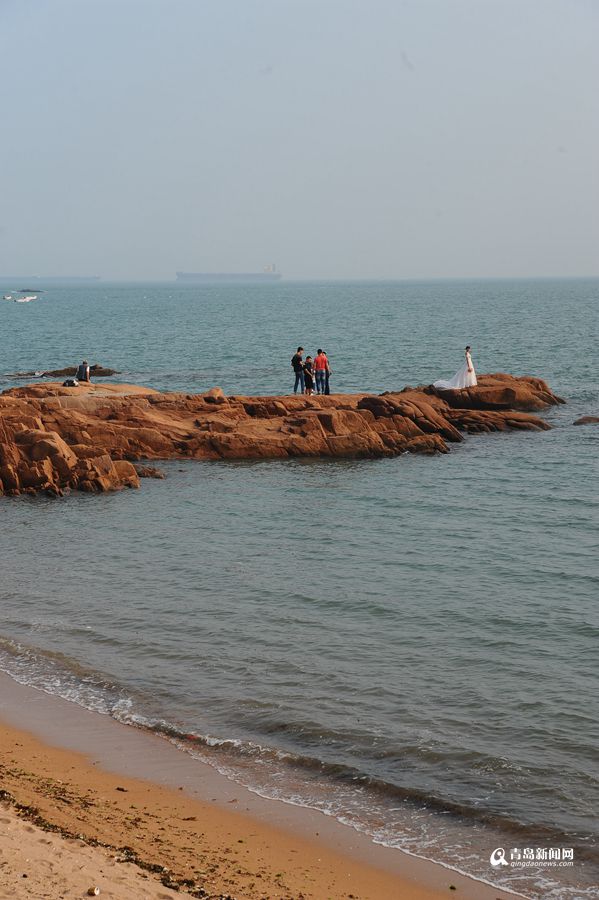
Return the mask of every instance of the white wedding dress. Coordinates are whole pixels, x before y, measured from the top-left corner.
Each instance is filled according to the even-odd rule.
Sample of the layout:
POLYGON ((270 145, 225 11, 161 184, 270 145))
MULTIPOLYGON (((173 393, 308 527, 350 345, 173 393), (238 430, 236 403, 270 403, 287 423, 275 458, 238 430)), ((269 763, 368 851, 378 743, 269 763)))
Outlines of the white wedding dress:
POLYGON ((443 390, 459 390, 477 385, 477 379, 470 353, 466 352, 465 363, 453 377, 451 380, 438 380, 432 385, 436 388, 443 390))

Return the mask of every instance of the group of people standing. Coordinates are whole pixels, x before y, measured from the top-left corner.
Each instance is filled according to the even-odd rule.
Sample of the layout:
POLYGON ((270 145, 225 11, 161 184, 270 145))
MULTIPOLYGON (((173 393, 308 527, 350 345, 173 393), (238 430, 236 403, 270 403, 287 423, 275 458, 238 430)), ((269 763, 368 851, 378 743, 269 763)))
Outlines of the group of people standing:
MULTIPOLYGON (((316 387, 316 394, 330 394, 329 382, 331 371, 328 358, 324 350, 318 349, 315 359, 308 355, 304 358, 304 348, 300 345, 291 359, 291 365, 295 375, 294 394, 297 394, 299 388, 301 393, 309 396, 313 394, 316 387)), ((477 379, 471 355, 471 347, 467 345, 464 352, 465 358, 464 364, 450 380, 437 380, 433 386, 442 390, 462 390, 477 385, 477 379)))
POLYGON ((304 360, 304 349, 300 345, 290 361, 295 375, 294 393, 298 393, 298 388, 301 388, 301 393, 309 396, 313 394, 316 386, 316 394, 330 394, 330 388, 329 380, 331 373, 329 362, 325 350, 319 349, 314 359, 308 354, 304 360))

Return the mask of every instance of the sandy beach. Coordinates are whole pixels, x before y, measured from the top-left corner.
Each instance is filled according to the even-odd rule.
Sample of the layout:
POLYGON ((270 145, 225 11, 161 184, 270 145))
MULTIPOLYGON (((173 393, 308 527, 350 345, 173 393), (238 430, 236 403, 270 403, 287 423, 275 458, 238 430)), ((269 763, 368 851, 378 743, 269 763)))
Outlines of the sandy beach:
POLYGON ((97 885, 102 896, 114 898, 168 898, 179 892, 210 898, 338 898, 432 900, 453 896, 476 900, 514 897, 440 866, 381 847, 320 814, 256 797, 163 740, 1 677, 0 768, 2 796, 2 897, 81 897, 97 885))

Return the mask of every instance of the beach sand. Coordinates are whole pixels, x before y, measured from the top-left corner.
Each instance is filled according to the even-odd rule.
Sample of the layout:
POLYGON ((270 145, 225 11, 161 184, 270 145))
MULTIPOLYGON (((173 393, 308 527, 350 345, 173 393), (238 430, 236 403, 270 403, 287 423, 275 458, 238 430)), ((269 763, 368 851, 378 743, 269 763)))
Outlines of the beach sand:
POLYGON ((94 896, 87 891, 101 885, 100 896, 114 898, 143 897, 152 900, 181 897, 179 893, 166 888, 153 877, 132 864, 123 864, 116 853, 108 853, 103 849, 91 847, 82 840, 69 840, 36 826, 21 816, 8 804, 2 803, 0 807, 1 846, 0 867, 0 900, 16 898, 49 898, 94 896))
POLYGON ((368 839, 320 814, 259 798, 159 738, 0 677, 0 713, 6 724, 0 724, 0 785, 2 789, 0 815, 0 897, 82 897, 96 884, 104 897, 123 899, 173 897, 176 890, 200 897, 257 900, 327 898, 434 900, 451 897, 473 900, 502 900, 515 896, 474 881, 441 866, 372 844, 368 839), (131 772, 152 773, 153 780, 132 777, 131 772), (69 749, 55 746, 60 733, 69 749), (196 772, 195 784, 189 780, 189 771, 196 772), (45 732, 49 740, 40 740, 39 732, 45 732))

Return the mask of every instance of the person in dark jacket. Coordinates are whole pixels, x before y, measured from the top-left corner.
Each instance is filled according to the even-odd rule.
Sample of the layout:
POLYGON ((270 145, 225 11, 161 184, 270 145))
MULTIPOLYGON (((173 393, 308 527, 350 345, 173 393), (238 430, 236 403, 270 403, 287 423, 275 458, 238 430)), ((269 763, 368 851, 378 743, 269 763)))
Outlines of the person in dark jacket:
POLYGON ((85 359, 79 366, 77 370, 76 377, 79 382, 90 382, 90 367, 87 361, 85 359))
POLYGON ((297 393, 298 385, 301 388, 300 393, 304 393, 305 382, 304 379, 303 347, 299 346, 296 353, 293 356, 291 360, 291 365, 295 375, 294 394, 297 393))
POLYGON ((314 373, 312 356, 308 355, 304 364, 304 372, 305 394, 309 396, 313 395, 314 383, 314 373))
POLYGON ((325 379, 324 394, 329 396, 330 392, 330 377, 331 373, 330 364, 327 356, 326 351, 322 351, 327 359, 327 362, 325 374, 325 379))

